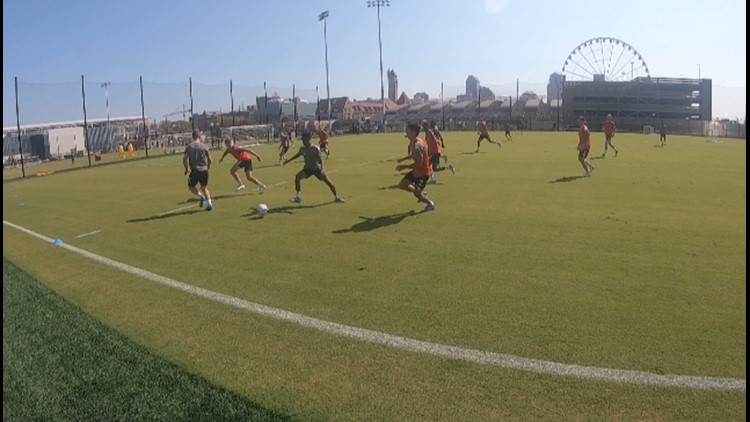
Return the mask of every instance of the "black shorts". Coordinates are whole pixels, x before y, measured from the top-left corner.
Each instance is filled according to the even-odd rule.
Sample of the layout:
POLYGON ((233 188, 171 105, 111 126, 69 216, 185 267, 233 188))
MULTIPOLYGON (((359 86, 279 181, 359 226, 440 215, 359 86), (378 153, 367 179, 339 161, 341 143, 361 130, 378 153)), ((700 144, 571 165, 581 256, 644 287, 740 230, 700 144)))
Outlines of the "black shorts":
POLYGON ((605 133, 605 138, 607 142, 610 142, 612 139, 614 135, 606 135, 605 133))
POLYGON ((580 150, 579 151, 578 155, 579 159, 586 159, 589 153, 589 148, 585 148, 580 150))
POLYGON ((507 130, 506 129, 505 134, 506 136, 510 136, 511 134, 511 132, 507 130))
POLYGON ((491 139, 489 135, 480 135, 478 139, 478 142, 482 141, 484 139, 488 140, 489 142, 491 139))
POLYGON ((438 166, 440 163, 441 154, 437 153, 430 156, 430 162, 434 169, 434 166, 438 166))
POLYGON ((416 186, 420 193, 425 187, 430 176, 415 176, 413 171, 408 173, 403 177, 416 186))
POLYGON ((283 146, 281 149, 281 155, 283 155, 287 153, 289 149, 289 146, 283 146))
POLYGON ((309 178, 310 176, 314 176, 319 180, 323 180, 326 175, 324 171, 319 169, 304 169, 301 171, 305 174, 305 178, 309 178))
POLYGON ((208 186, 209 173, 208 170, 199 170, 191 169, 188 180, 188 187, 195 187, 199 182, 202 187, 208 186))
POLYGON ((252 160, 246 160, 242 161, 238 161, 237 165, 238 165, 239 168, 243 168, 246 171, 253 171, 253 169, 252 160))

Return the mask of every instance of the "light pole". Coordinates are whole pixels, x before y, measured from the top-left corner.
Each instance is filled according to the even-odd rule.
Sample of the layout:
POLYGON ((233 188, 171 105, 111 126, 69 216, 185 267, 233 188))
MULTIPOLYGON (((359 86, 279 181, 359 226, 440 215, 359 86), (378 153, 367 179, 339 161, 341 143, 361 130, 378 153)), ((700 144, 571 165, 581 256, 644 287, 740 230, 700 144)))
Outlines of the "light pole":
POLYGON ((328 123, 330 126, 330 122, 332 114, 331 101, 330 97, 329 76, 328 54, 327 41, 327 18, 329 15, 329 11, 323 11, 318 17, 319 21, 324 21, 324 34, 325 56, 326 82, 326 86, 328 107, 328 123))
POLYGON ((385 119, 386 111, 384 89, 383 64, 382 53, 381 21, 380 16, 380 7, 390 7, 389 0, 367 0, 367 7, 377 7, 378 27, 379 50, 380 54, 380 70, 381 88, 382 108, 383 116, 382 129, 385 133, 385 119))
POLYGON ((107 121, 107 143, 108 143, 107 147, 108 149, 111 145, 110 146, 111 141, 110 136, 111 136, 110 131, 110 114, 108 98, 108 89, 111 84, 112 83, 108 81, 103 83, 99 85, 105 89, 105 101, 107 121))
POLYGON ((697 64, 698 70, 698 78, 700 81, 701 77, 701 67, 700 63, 697 64))

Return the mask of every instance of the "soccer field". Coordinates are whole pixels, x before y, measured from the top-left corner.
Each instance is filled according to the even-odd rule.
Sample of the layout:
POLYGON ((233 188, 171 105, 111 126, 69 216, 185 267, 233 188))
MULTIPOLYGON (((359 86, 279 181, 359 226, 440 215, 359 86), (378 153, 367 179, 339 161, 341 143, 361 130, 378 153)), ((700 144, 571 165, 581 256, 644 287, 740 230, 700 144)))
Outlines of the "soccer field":
POLYGON ((564 419, 731 420, 744 418, 746 358, 746 144, 736 139, 712 144, 702 138, 671 136, 667 147, 660 147, 657 135, 618 134, 614 141, 620 156, 601 158, 603 134, 593 134, 593 176, 585 179, 576 155, 576 133, 518 133, 500 148, 484 141, 476 154, 476 133, 445 133, 449 162, 457 167, 456 176, 445 170, 427 189, 438 209, 425 213, 412 195, 397 188, 396 158, 406 154, 407 141, 399 134, 334 137, 325 166, 346 204, 336 204, 326 186, 313 178, 302 181, 302 204, 289 203, 302 159, 280 168, 276 144, 254 147, 265 160, 255 163, 255 175, 270 188, 260 196, 251 184, 238 194, 228 172, 232 162, 217 163, 222 151, 215 151, 210 180, 215 210, 204 212, 186 189, 180 155, 133 161, 4 183, 4 256, 98 320, 165 359, 272 410, 304 420, 457 420, 564 419), (262 219, 251 211, 261 202, 268 204, 270 212, 262 219), (467 359, 466 350, 488 359, 467 359), (126 273, 112 263, 136 269, 126 273), (53 245, 55 238, 73 249, 53 245))

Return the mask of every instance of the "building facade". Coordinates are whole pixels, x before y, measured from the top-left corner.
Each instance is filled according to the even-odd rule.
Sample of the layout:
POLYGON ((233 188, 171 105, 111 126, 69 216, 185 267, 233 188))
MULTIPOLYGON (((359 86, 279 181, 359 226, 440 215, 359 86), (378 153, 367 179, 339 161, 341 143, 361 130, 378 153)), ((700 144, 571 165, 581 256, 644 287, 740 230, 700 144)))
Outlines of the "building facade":
POLYGON ((635 131, 642 131, 644 126, 658 126, 664 123, 673 130, 683 132, 692 132, 691 125, 696 129, 700 126, 697 122, 712 120, 712 81, 707 79, 663 78, 648 78, 644 77, 625 82, 565 81, 562 97, 562 118, 565 125, 576 125, 578 116, 584 116, 594 129, 598 129, 606 119, 607 114, 612 114, 617 122, 618 128, 635 131))
POLYGON ((388 82, 388 98, 392 101, 397 101, 398 97, 398 79, 397 75, 393 69, 389 69, 387 72, 388 82))

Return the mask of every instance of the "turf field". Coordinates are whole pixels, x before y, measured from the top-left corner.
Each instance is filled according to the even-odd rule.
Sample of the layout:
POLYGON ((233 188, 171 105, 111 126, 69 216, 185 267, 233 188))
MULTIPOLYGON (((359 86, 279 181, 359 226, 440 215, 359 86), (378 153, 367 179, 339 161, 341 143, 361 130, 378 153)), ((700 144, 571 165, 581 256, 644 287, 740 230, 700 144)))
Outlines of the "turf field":
POLYGON ((618 134, 614 141, 621 153, 602 159, 603 135, 594 133, 593 176, 585 179, 576 158, 576 133, 518 133, 501 148, 484 142, 477 154, 474 132, 446 133, 446 154, 459 171, 438 173, 438 183, 426 187, 438 210, 422 214, 414 196, 394 188, 400 179, 394 159, 406 154, 406 139, 396 134, 333 137, 326 168, 347 204, 336 204, 326 186, 312 178, 302 181, 302 204, 292 204, 294 174, 303 166, 301 160, 277 167, 277 144, 254 149, 266 160, 255 163, 255 175, 270 187, 261 197, 252 186, 235 194, 227 160, 219 165, 220 150, 215 152, 210 182, 216 209, 204 212, 186 189, 180 155, 131 161, 4 183, 4 222, 3 256, 97 320, 163 359, 245 398, 263 409, 303 420, 489 420, 508 419, 723 420, 744 419, 746 356, 746 144, 734 139, 716 145, 701 138, 670 136, 668 146, 660 148, 657 135, 618 134), (530 371, 496 362, 480 363, 462 358, 464 349, 543 365, 547 370, 530 371), (80 254, 80 249, 149 273, 126 272, 80 254), (699 379, 697 383, 679 387, 658 385, 665 375, 699 379), (395 336, 428 345, 423 352, 399 349, 395 336), (338 331, 311 323, 306 317, 350 327, 338 331), (706 379, 727 381, 729 389, 704 389, 706 379), (613 377, 582 378, 581 366, 601 375, 615 369, 613 377), (60 247, 14 227, 19 226, 74 248, 60 247), (156 282, 150 274, 184 284, 181 290, 156 282), (251 210, 262 201, 271 209, 262 219, 251 210), (349 329, 363 335, 355 338, 336 335, 349 329), (274 308, 262 316, 250 304, 274 308))

